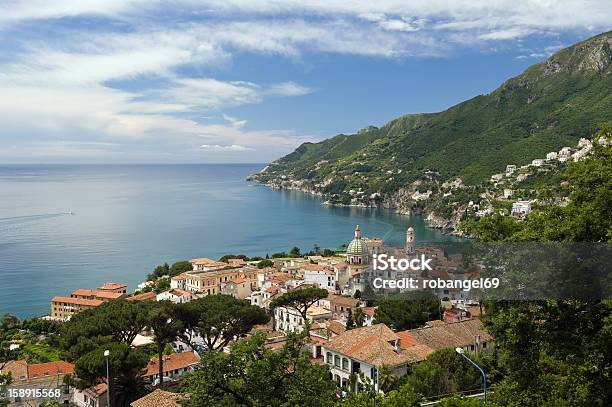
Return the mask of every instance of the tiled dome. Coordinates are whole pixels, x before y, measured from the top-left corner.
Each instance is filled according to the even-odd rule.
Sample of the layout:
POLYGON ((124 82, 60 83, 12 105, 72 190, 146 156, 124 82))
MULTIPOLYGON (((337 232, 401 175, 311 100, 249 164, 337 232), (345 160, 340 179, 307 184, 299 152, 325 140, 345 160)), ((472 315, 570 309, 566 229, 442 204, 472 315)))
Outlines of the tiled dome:
POLYGON ((358 238, 354 238, 349 244, 347 248, 347 254, 355 254, 359 255, 363 254, 367 254, 367 247, 365 243, 362 239, 358 238))

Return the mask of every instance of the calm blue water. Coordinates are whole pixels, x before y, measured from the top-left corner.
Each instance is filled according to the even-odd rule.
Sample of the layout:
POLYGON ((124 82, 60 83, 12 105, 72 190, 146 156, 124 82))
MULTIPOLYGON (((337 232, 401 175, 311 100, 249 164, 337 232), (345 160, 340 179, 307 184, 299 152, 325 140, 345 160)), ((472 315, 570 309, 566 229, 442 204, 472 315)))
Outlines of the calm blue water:
POLYGON ((427 228, 420 218, 409 218, 386 211, 351 208, 332 208, 321 205, 321 200, 298 192, 276 191, 244 181, 247 175, 260 169, 263 165, 137 165, 133 166, 53 165, 49 166, 0 166, 0 314, 7 312, 24 318, 49 313, 49 299, 56 295, 66 295, 76 288, 94 288, 107 281, 125 282, 133 290, 157 264, 196 257, 216 258, 229 253, 242 253, 252 256, 286 250, 296 245, 309 251, 316 243, 323 247, 336 247, 351 240, 355 224, 361 224, 364 235, 381 237, 401 245, 407 225, 415 226, 418 241, 437 241, 454 239, 427 228))

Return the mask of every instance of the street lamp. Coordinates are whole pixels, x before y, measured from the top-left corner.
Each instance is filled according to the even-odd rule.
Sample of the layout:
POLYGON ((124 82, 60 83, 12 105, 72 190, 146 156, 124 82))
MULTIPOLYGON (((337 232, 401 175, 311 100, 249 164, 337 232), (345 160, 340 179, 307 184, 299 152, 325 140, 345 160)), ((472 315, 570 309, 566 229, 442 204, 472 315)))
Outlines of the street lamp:
POLYGON ((104 355, 106 363, 106 367, 107 385, 107 407, 110 407, 110 397, 111 387, 110 383, 109 366, 109 359, 110 351, 108 350, 104 350, 104 355))
POLYGON ((466 355, 465 356, 465 351, 462 347, 458 347, 454 350, 479 370, 481 374, 483 379, 484 395, 484 402, 486 405, 486 376, 484 370, 473 361, 466 355))

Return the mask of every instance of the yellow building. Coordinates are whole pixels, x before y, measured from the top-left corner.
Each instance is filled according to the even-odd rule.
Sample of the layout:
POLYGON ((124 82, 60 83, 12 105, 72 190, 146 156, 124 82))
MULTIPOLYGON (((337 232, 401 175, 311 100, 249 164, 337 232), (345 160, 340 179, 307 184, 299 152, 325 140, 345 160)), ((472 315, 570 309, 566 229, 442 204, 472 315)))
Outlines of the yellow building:
POLYGON ((54 319, 63 321, 68 320, 71 316, 84 310, 94 308, 102 304, 103 301, 96 299, 88 299, 58 296, 53 298, 51 301, 51 317, 54 319))
POLYGON ((257 282, 257 276, 258 268, 246 267, 244 268, 232 268, 219 270, 205 271, 190 271, 185 273, 185 288, 187 291, 209 295, 220 294, 222 286, 229 282, 238 278, 242 277, 249 281, 257 282))

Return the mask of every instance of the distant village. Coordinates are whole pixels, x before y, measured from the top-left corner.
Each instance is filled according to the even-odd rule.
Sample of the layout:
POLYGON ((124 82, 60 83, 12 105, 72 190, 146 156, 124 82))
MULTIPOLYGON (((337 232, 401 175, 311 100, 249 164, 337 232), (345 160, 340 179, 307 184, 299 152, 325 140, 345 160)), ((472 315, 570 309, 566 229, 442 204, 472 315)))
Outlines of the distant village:
MULTIPOLYGON (((157 280, 169 280, 169 289, 159 292, 149 290, 157 281, 147 281, 139 285, 134 294, 129 294, 127 285, 119 283, 105 283, 95 289, 78 289, 66 296, 56 296, 51 301, 51 312, 45 319, 64 322, 83 310, 97 307, 105 302, 123 299, 130 301, 170 301, 174 303, 185 303, 204 296, 224 294, 247 301, 272 313, 272 319, 268 324, 256 327, 252 331, 265 333, 267 348, 276 349, 283 347, 288 332, 301 332, 306 324, 310 327, 309 353, 313 363, 327 364, 337 387, 359 391, 361 380, 376 382, 378 371, 383 365, 392 368, 396 378, 406 375, 411 364, 422 361, 434 351, 445 348, 461 348, 473 354, 492 351, 494 344, 479 319, 482 309, 462 291, 442 290, 435 292, 443 307, 442 318, 430 321, 421 328, 397 331, 382 323, 376 323, 376 308, 363 294, 368 290, 366 282, 374 273, 371 262, 373 254, 384 253, 411 258, 424 253, 434 259, 434 271, 428 277, 457 278, 458 262, 447 257, 442 248, 418 244, 414 229, 408 228, 404 247, 388 247, 382 239, 363 237, 360 227, 356 226, 353 238, 346 247, 346 253, 270 259, 269 267, 258 268, 258 263, 235 258, 218 261, 207 258, 189 259, 192 269, 175 276, 161 276, 157 280), (327 290, 328 296, 311 305, 306 312, 308 324, 300 313, 288 307, 270 307, 273 300, 288 292, 311 287, 327 290), (350 377, 362 377, 353 384, 350 377)), ((74 373, 74 365, 65 361, 29 365, 24 359, 6 364, 0 373, 11 372, 15 386, 53 387, 62 383, 62 377, 74 373)), ((173 352, 163 357, 164 382, 179 381, 182 375, 198 368, 200 358, 198 352, 206 349, 205 343, 196 339, 194 346, 178 341, 172 343, 173 352)), ((82 391, 67 387, 61 399, 81 407, 106 407, 106 389, 105 383, 82 391)), ((154 400, 164 399, 164 405, 178 405, 173 393, 158 390, 131 404, 136 407, 156 404, 154 400)), ((152 386, 159 382, 157 359, 152 358, 143 376, 152 386)), ((142 332, 132 342, 134 348, 153 343, 152 332, 142 332)), ((460 274, 466 279, 474 276, 460 274)), ((229 346, 223 350, 229 352, 229 346)))

